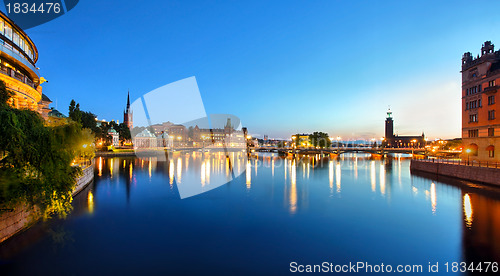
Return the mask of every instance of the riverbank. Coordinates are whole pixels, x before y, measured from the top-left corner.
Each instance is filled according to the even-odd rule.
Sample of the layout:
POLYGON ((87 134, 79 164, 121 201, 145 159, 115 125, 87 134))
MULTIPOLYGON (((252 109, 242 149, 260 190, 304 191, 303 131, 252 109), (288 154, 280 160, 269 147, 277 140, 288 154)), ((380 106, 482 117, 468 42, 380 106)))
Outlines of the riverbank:
MULTIPOLYGON (((0 243, 21 232, 29 227, 30 225, 38 220, 38 218, 33 217, 34 215, 33 209, 21 203, 20 205, 11 210, 6 211, 0 214, 0 243)), ((75 188, 72 193, 72 196, 74 196, 80 192, 92 182, 94 178, 94 167, 92 163, 91 165, 84 169, 82 176, 78 178, 75 188)))
POLYGON ((473 166, 469 164, 461 162, 449 162, 429 159, 425 160, 417 160, 413 159, 410 164, 410 170, 424 172, 437 175, 441 175, 469 181, 477 182, 500 187, 500 168, 488 166, 473 166))

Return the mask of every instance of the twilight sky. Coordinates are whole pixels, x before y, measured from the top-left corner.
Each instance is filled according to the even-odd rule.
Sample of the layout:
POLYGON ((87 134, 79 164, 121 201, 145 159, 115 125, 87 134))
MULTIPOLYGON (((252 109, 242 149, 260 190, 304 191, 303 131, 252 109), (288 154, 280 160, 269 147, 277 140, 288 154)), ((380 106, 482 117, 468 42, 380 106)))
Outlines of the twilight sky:
POLYGON ((80 103, 82 109, 95 113, 101 119, 122 121, 128 88, 133 100, 159 87, 195 75, 207 113, 227 113, 237 115, 252 134, 287 139, 292 133, 322 131, 344 139, 383 137, 385 113, 390 104, 395 120, 395 131, 401 135, 419 134, 423 131, 431 138, 451 138, 460 136, 461 119, 460 115, 461 55, 468 51, 477 56, 484 41, 489 40, 500 47, 499 1, 208 1, 163 0, 159 1, 82 1, 63 17, 26 31, 38 47, 40 73, 50 82, 43 84, 43 90, 64 114, 71 99, 80 103))

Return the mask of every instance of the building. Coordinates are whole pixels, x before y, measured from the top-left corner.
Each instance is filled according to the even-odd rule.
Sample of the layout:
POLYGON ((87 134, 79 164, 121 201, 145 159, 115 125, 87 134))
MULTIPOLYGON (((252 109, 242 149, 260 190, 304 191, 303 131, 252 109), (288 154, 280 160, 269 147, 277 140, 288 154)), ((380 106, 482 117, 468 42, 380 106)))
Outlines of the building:
POLYGON ((141 132, 139 133, 134 137, 133 138, 133 142, 134 148, 139 149, 139 148, 146 149, 156 148, 158 143, 157 142, 157 137, 146 128, 141 132))
POLYGON ((302 148, 307 148, 312 146, 312 145, 309 138, 310 134, 298 134, 291 136, 292 142, 292 146, 302 148))
POLYGON ((463 53, 462 62, 462 136, 464 149, 462 159, 470 158, 470 160, 491 161, 500 161, 500 157, 498 151, 500 147, 500 119, 496 115, 496 110, 500 108, 500 102, 496 100, 497 92, 499 88, 500 76, 500 51, 494 51, 494 46, 491 41, 487 41, 482 45, 481 52, 481 56, 474 58, 470 52, 463 53))
POLYGON ((130 103, 129 92, 128 92, 126 109, 124 111, 124 118, 123 123, 130 129, 134 128, 133 127, 133 112, 130 107, 130 103))
POLYGON ((392 117, 392 111, 389 109, 387 113, 387 117, 385 121, 385 135, 383 143, 384 143, 385 147, 392 148, 424 148, 426 144, 424 132, 419 136, 400 136, 394 134, 394 121, 392 117))
POLYGON ((227 118, 226 125, 222 128, 207 129, 199 128, 197 124, 193 129, 191 137, 192 142, 194 147, 216 147, 239 148, 244 148, 246 143, 245 138, 244 132, 235 130, 231 123, 231 119, 227 118))
POLYGON ((118 147, 119 145, 119 134, 112 126, 108 132, 108 136, 109 134, 112 138, 112 144, 114 147, 118 147))
POLYGON ((22 109, 27 108, 42 113, 48 110, 39 110, 39 104, 45 107, 45 103, 41 103, 42 99, 42 89, 41 85, 43 78, 40 78, 36 63, 38 59, 38 52, 36 46, 27 34, 3 13, 0 11, 0 80, 6 83, 6 88, 14 93, 14 97, 12 98, 10 103, 13 107, 22 109))

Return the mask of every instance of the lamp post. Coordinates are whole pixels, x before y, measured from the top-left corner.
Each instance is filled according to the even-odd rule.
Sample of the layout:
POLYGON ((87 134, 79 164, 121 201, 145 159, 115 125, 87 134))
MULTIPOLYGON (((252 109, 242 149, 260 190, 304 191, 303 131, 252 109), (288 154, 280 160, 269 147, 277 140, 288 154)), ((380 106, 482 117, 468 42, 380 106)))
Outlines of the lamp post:
POLYGON ((466 148, 467 158, 467 165, 469 165, 470 157, 471 150, 469 147, 467 150, 466 148))

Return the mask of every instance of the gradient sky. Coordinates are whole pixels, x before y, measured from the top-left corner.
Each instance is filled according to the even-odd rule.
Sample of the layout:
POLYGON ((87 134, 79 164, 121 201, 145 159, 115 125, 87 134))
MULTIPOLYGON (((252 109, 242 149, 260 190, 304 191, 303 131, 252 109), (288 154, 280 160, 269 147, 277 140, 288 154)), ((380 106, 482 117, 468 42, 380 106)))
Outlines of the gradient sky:
POLYGON ((122 1, 82 1, 63 17, 26 31, 38 47, 40 72, 50 83, 43 83, 43 90, 54 102, 59 110, 66 114, 71 98, 80 103, 82 109, 95 113, 101 119, 122 121, 128 88, 133 100, 154 89, 169 83, 192 76, 196 77, 207 113, 229 113, 239 117, 252 134, 267 134, 271 137, 289 138, 292 133, 320 131, 344 138, 370 138, 383 136, 385 114, 390 104, 395 120, 395 131, 401 135, 425 134, 431 138, 451 138, 460 136, 461 121, 460 90, 461 82, 460 69, 462 53, 469 51, 477 56, 484 41, 489 40, 500 46, 499 1, 357 1, 122 1))

